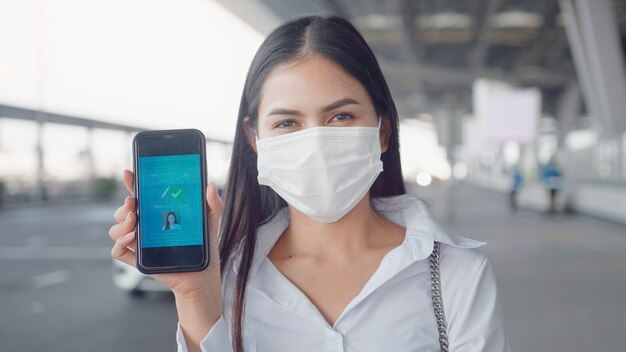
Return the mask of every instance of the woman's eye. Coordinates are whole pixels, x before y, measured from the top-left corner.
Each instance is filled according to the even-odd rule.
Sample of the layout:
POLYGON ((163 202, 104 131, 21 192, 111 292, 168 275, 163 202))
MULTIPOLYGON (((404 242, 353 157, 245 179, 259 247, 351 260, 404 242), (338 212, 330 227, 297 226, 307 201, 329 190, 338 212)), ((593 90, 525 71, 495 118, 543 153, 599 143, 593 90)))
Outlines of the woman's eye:
POLYGON ((333 120, 340 121, 346 121, 351 119, 354 117, 350 114, 346 113, 340 113, 333 116, 333 120))
POLYGON ((275 125, 275 128, 289 128, 294 126, 295 125, 295 121, 291 120, 285 120, 280 122, 275 125))

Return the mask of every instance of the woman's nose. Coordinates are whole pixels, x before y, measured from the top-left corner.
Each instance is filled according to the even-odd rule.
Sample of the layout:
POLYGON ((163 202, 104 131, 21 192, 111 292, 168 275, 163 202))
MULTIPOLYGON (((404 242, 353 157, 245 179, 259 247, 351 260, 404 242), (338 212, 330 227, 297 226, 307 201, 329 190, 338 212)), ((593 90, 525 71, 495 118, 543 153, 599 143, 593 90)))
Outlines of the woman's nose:
POLYGON ((306 124, 305 128, 319 127, 326 126, 326 121, 322 119, 312 119, 306 124))

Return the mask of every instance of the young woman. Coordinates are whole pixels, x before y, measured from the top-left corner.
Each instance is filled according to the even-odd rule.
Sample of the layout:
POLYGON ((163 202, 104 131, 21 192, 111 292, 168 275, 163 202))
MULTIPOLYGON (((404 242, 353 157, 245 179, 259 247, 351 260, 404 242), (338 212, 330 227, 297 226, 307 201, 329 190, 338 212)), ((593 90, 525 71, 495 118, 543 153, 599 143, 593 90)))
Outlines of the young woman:
POLYGON ((164 225, 162 229, 164 230, 177 229, 181 229, 181 227, 178 223, 175 212, 169 212, 166 217, 166 224, 164 225))
MULTIPOLYGON (((210 211, 212 260, 208 268, 202 272, 153 275, 155 279, 173 289, 179 318, 177 337, 179 351, 461 351, 509 351, 508 343, 502 323, 493 273, 488 259, 475 248, 483 243, 447 233, 430 218, 422 202, 405 192, 400 166, 397 111, 379 66, 367 43, 350 23, 341 18, 310 16, 287 22, 271 33, 259 49, 251 65, 242 95, 224 203, 218 196, 214 184, 208 186, 206 196, 210 211)), ((109 233, 114 242, 112 257, 135 266, 133 197, 129 197, 114 215, 117 222, 109 233)), ((132 172, 125 170, 123 179, 132 194, 132 172)))

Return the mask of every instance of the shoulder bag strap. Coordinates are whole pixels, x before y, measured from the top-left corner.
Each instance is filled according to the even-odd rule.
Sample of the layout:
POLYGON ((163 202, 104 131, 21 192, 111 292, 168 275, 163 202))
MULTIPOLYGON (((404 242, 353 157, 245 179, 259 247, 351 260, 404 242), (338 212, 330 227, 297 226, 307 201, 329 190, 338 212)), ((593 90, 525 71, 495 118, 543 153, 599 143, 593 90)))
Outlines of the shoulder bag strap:
POLYGON ((436 317, 438 331, 440 346, 442 352, 448 352, 448 344, 447 325, 444 310, 441 290, 440 271, 439 267, 440 257, 440 243, 435 241, 433 251, 430 257, 430 273, 431 283, 432 299, 435 317, 436 317))

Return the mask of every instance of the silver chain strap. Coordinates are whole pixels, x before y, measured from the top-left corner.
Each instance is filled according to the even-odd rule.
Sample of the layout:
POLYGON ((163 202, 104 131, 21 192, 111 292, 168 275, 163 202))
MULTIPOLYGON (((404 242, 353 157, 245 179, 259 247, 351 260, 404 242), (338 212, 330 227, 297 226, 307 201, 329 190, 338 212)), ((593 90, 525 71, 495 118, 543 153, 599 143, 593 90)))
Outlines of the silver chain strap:
POLYGON ((441 290, 440 271, 439 267, 440 257, 440 243, 435 241, 433 251, 430 257, 430 269, 431 283, 432 297, 434 312, 436 318, 439 338, 440 346, 442 352, 448 352, 448 344, 447 325, 445 317, 441 290))

